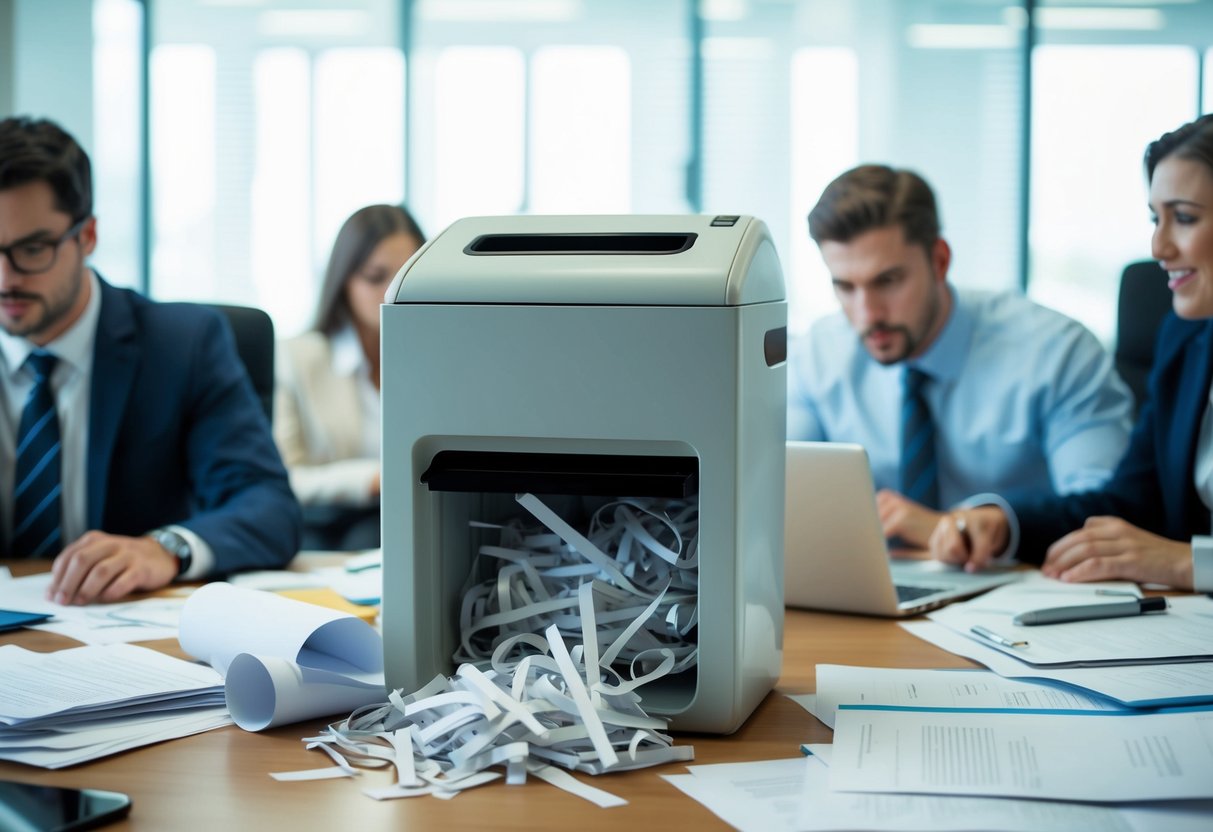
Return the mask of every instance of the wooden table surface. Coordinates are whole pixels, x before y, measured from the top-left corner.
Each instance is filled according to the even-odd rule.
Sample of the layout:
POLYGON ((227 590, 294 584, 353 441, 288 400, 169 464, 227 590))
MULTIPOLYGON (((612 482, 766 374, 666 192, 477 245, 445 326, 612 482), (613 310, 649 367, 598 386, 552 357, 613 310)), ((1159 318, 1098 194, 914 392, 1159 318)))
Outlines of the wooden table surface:
MULTIPOLYGON (((330 720, 314 720, 254 734, 233 726, 137 749, 64 770, 51 771, 0 761, 0 779, 118 791, 130 794, 133 804, 129 819, 106 828, 117 830, 221 829, 226 830, 281 828, 296 831, 364 832, 380 829, 506 829, 529 830, 711 829, 728 827, 711 813, 660 778, 659 773, 684 773, 682 763, 596 777, 575 775, 629 801, 627 806, 605 810, 535 779, 520 787, 497 782, 470 790, 449 801, 428 797, 378 802, 360 793, 363 787, 387 785, 394 775, 388 770, 364 771, 358 778, 294 783, 274 782, 267 772, 322 767, 329 762, 319 751, 306 751, 301 740, 330 720)), ((830 742, 831 731, 784 695, 814 692, 815 664, 830 663, 896 667, 970 667, 975 665, 907 634, 891 620, 787 609, 782 672, 777 686, 736 733, 728 736, 675 734, 676 745, 693 745, 697 765, 798 757, 800 742, 830 742)), ((77 645, 72 639, 38 631, 24 630, 0 634, 0 644, 13 643, 32 650, 49 651, 77 645)), ((174 655, 183 656, 175 640, 144 643, 174 655)), ((9 562, 15 575, 33 570, 29 563, 9 562)))

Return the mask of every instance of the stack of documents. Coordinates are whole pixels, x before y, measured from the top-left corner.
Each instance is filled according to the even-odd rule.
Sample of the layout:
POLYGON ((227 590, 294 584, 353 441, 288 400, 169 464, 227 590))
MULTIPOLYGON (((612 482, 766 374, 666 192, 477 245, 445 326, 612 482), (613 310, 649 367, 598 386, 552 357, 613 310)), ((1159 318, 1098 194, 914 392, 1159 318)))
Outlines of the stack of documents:
POLYGON ((35 653, 11 644, 0 648, 0 758, 47 768, 66 767, 143 745, 197 733, 232 723, 223 702, 222 680, 213 670, 145 648, 124 644, 72 648, 52 653, 35 653))
POLYGON ((835 731, 833 745, 801 747, 808 758, 695 768, 667 780, 740 829, 1005 830, 1213 830, 1213 600, 1203 596, 1171 597, 1167 611, 1034 626, 1013 620, 1029 610, 1103 604, 1120 597, 1135 603, 1140 591, 1132 584, 1076 586, 1034 577, 930 614, 930 621, 901 623, 902 628, 944 649, 986 665, 988 670, 919 670, 818 665, 816 694, 793 698, 835 731))

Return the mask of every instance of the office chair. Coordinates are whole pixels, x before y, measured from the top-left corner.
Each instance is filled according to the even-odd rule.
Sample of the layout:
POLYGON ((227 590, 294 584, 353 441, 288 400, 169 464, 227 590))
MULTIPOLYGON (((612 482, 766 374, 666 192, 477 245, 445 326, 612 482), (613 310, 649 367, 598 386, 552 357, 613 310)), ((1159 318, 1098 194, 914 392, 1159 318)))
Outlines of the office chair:
POLYGON ((1147 379, 1152 365, 1156 335, 1163 318, 1171 308, 1171 293, 1167 286, 1167 275, 1156 262, 1152 260, 1131 263, 1124 268, 1119 290, 1117 336, 1114 358, 1117 370, 1134 394, 1137 410, 1146 396, 1147 379))
POLYGON ((273 321, 266 312, 258 308, 243 306, 219 304, 208 305, 225 316, 235 337, 238 352, 268 419, 272 422, 274 390, 274 355, 275 343, 273 321))

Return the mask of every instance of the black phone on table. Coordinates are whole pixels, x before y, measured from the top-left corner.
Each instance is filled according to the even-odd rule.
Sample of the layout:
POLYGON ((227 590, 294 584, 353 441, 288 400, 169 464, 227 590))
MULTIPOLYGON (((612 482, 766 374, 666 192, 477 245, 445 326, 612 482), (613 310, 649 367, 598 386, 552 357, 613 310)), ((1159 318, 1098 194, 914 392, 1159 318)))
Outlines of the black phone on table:
POLYGON ((131 799, 122 793, 92 789, 77 789, 0 780, 0 829, 15 829, 32 832, 73 832, 95 828, 125 817, 130 812, 131 799))

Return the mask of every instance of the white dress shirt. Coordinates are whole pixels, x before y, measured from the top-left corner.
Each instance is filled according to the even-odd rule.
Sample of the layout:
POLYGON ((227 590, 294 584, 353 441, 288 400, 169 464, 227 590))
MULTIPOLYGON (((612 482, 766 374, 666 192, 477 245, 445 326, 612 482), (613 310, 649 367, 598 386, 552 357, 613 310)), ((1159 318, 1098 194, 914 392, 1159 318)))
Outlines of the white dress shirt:
MULTIPOLYGON (((42 349, 59 359, 51 375, 51 386, 55 396, 60 431, 62 468, 61 475, 62 538, 65 543, 73 541, 86 531, 86 458, 94 340, 100 309, 100 287, 94 274, 89 269, 90 299, 82 315, 70 328, 42 349)), ((4 540, 11 540, 14 519, 12 515, 16 435, 24 405, 34 383, 33 375, 22 365, 36 346, 28 340, 0 330, 0 376, 4 398, 3 411, 0 415, 0 471, 8 472, 0 478, 0 509, 3 513, 4 540)))
MULTIPOLYGON (((1213 509, 1213 386, 1211 386, 1207 404, 1201 424, 1197 446, 1197 455, 1194 470, 1194 486, 1203 504, 1209 509, 1213 509)), ((1213 592, 1213 537, 1197 535, 1192 538, 1193 568, 1193 587, 1196 591, 1213 592)))

